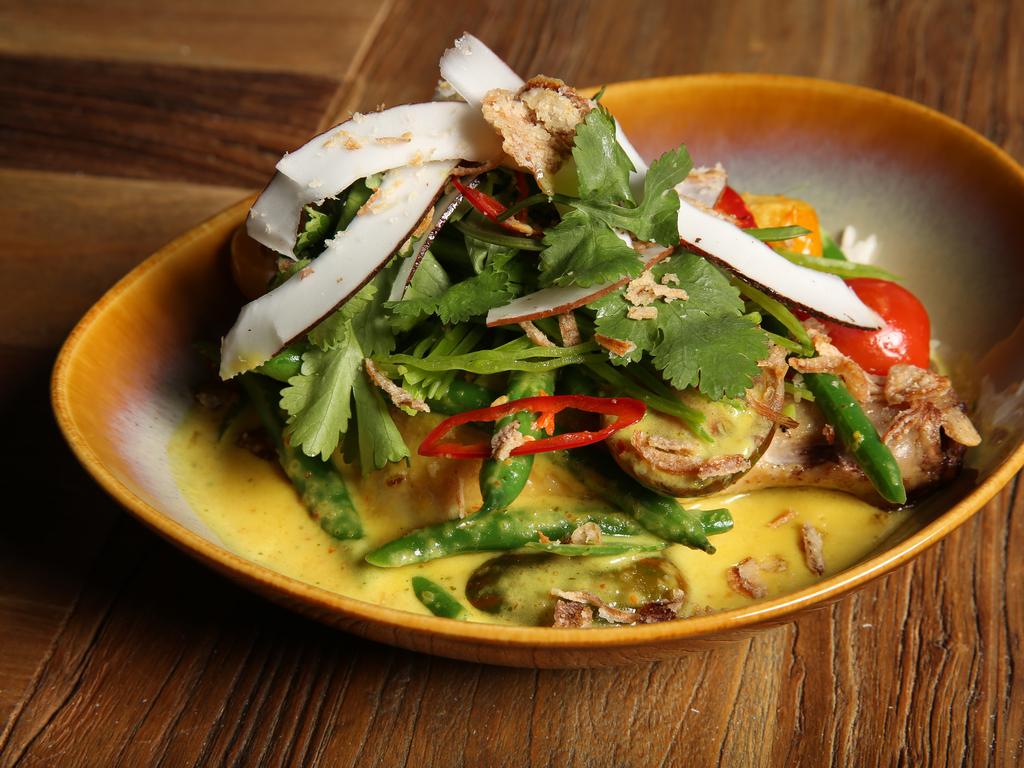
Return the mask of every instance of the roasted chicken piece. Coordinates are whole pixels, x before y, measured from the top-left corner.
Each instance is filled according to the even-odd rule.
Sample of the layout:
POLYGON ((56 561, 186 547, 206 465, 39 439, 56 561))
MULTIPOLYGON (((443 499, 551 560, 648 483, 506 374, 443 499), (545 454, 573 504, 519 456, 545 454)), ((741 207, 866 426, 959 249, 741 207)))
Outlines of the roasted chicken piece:
MULTIPOLYGON (((898 462, 908 495, 919 496, 932 487, 957 476, 966 447, 977 445, 981 440, 948 378, 927 370, 907 365, 895 365, 886 377, 873 377, 872 395, 861 405, 898 462)), ((832 428, 825 423, 818 408, 804 400, 797 405, 796 427, 779 429, 755 466, 728 489, 738 491, 784 486, 812 486, 839 489, 877 505, 881 501, 869 480, 835 438, 832 428)))

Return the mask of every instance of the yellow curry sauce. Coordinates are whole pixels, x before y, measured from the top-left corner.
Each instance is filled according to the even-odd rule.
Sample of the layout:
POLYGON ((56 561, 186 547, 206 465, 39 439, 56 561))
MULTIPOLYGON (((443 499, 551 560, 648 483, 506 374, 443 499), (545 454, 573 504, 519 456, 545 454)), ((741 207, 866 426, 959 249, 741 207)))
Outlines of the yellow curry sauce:
MULTIPOLYGON (((397 464, 363 478, 353 467, 341 465, 353 499, 362 516, 366 536, 362 540, 341 542, 330 537, 307 515, 291 485, 275 465, 235 445, 235 432, 256 424, 240 422, 219 440, 219 416, 196 406, 185 418, 168 447, 175 479, 186 499, 227 548, 246 558, 291 577, 346 596, 409 611, 428 613, 410 589, 410 577, 421 574, 445 586, 468 608, 470 621, 510 623, 506 618, 473 609, 462 593, 470 573, 497 553, 468 554, 400 568, 382 569, 363 562, 365 553, 413 529, 471 512, 481 503, 477 482, 479 462, 414 457, 411 467, 397 464)), ((786 569, 762 572, 768 599, 806 587, 820 579, 807 568, 800 545, 800 525, 810 523, 824 535, 825 578, 860 561, 905 520, 910 511, 885 512, 842 492, 804 488, 763 490, 741 495, 726 493, 685 501, 687 507, 708 509, 723 506, 732 511, 734 530, 711 539, 718 550, 713 556, 675 544, 663 552, 683 573, 688 601, 682 614, 740 607, 754 601, 729 587, 727 570, 745 558, 774 563, 784 560, 786 569), (785 515, 782 525, 769 525, 785 515)), ((603 506, 567 470, 539 455, 530 479, 514 507, 559 505, 568 510, 603 506)), ((416 446, 439 417, 425 415, 397 420, 410 446, 416 446)))

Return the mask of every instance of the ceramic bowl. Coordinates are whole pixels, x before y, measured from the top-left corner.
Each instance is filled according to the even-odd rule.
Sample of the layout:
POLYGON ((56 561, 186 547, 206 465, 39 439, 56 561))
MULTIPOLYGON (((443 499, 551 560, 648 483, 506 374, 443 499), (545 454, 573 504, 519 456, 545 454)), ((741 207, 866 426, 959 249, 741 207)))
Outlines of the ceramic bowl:
POLYGON ((955 121, 917 104, 875 91, 809 79, 753 75, 701 75, 623 83, 609 87, 603 102, 618 116, 637 147, 649 158, 684 141, 698 164, 724 163, 736 188, 768 193, 788 193, 814 202, 828 231, 849 224, 878 235, 887 268, 903 275, 929 308, 944 356, 957 372, 957 386, 975 401, 975 420, 986 442, 968 455, 968 467, 958 482, 935 495, 864 561, 812 587, 740 609, 677 622, 612 630, 570 630, 471 624, 408 613, 342 596, 284 576, 232 552, 203 523, 182 497, 169 472, 166 442, 191 401, 189 386, 198 374, 191 342, 223 332, 240 303, 226 269, 225 247, 251 201, 240 202, 167 245, 124 278, 89 311, 66 342, 53 375, 53 406, 70 446, 98 482, 142 521, 198 559, 265 596, 352 633, 419 651, 496 664, 567 667, 617 664, 666 657, 740 636, 744 631, 791 619, 800 612, 824 604, 899 566, 955 529, 981 508, 1024 463, 1022 391, 1024 376, 1024 266, 1018 256, 1020 215, 1024 210, 1024 171, 1001 150, 955 121))

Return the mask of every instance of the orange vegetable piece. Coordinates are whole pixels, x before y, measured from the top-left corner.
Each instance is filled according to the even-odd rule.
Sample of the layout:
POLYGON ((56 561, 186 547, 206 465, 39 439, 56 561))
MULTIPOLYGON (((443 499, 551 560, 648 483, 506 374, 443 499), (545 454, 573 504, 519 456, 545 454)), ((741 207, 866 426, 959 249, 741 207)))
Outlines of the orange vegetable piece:
POLYGON ((791 226, 801 226, 811 231, 808 235, 771 244, 773 247, 805 255, 822 256, 822 246, 818 216, 814 208, 804 201, 780 195, 765 195, 743 194, 743 198, 754 217, 759 228, 791 226))

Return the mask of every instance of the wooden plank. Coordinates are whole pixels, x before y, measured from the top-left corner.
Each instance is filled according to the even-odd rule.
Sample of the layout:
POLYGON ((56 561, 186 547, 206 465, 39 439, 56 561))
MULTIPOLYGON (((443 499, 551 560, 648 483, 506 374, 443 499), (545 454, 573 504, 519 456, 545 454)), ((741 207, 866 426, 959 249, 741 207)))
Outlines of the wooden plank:
POLYGON ((0 344, 26 348, 54 350, 85 310, 112 284, 153 251, 182 232, 246 195, 247 190, 234 187, 122 180, 0 169, 0 233, 0 264, 5 276, 4 302, 0 302, 0 344))
POLYGON ((316 130, 338 91, 339 80, 317 76, 192 68, 158 64, 0 55, 0 167, 259 187, 266 183, 282 153, 304 143, 316 130))
POLYGON ((1024 68, 1024 12, 1010 13, 1014 3, 963 4, 954 0, 902 4, 897 10, 883 5, 837 2, 772 4, 750 0, 732 3, 652 1, 624 5, 620 2, 569 0, 553 4, 538 0, 515 3, 452 3, 448 13, 436 14, 433 6, 411 0, 398 0, 391 17, 401 21, 384 24, 340 113, 429 98, 437 77, 437 55, 466 29, 487 42, 522 75, 553 74, 575 85, 591 85, 654 76, 705 72, 760 71, 823 77, 878 88, 912 98, 963 120, 1020 158, 1024 158, 1024 103, 1020 75, 1024 68))
POLYGON ((169 0, 156 4, 124 0, 11 0, 0 5, 0 51, 24 55, 58 55, 82 59, 112 59, 131 62, 145 61, 168 65, 294 72, 337 78, 346 75, 358 61, 377 26, 387 14, 390 3, 377 0, 313 0, 299 4, 283 4, 274 0, 253 0, 243 3, 219 3, 206 0, 169 0))

